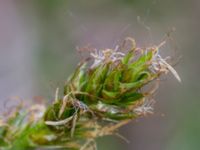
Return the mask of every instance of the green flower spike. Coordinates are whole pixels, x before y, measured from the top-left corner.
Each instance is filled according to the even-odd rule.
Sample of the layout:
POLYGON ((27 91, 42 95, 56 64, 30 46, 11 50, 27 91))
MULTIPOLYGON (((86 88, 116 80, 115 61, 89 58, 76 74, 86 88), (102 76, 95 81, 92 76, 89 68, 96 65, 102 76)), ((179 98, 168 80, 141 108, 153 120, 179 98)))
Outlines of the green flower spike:
POLYGON ((109 135, 114 135, 121 136, 117 133, 117 129, 136 118, 154 113, 153 112, 154 99, 153 101, 152 96, 157 89, 160 75, 170 72, 176 77, 178 81, 181 81, 176 71, 167 63, 166 59, 162 58, 159 53, 159 49, 165 42, 162 43, 158 46, 147 48, 145 49, 137 48, 135 42, 132 38, 126 38, 123 46, 118 46, 114 49, 96 50, 90 54, 90 59, 79 64, 75 71, 68 80, 66 85, 64 87, 64 94, 62 98, 58 97, 59 88, 56 91, 56 97, 54 103, 49 106, 45 109, 44 106, 38 105, 34 105, 27 109, 21 106, 17 107, 13 114, 2 119, 0 123, 0 148, 6 150, 18 150, 35 149, 39 147, 50 148, 61 148, 79 150, 91 150, 97 148, 95 140, 96 138, 109 135), (155 87, 146 91, 142 90, 146 85, 155 83, 155 87), (127 43, 130 42, 131 48, 126 52, 122 51, 127 43))

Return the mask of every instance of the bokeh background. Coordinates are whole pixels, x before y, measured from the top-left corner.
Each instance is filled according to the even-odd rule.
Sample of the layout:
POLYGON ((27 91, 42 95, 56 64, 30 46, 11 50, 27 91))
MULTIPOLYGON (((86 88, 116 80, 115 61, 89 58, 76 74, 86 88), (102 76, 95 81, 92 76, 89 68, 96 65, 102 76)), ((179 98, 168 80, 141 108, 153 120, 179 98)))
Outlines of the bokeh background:
POLYGON ((200 34, 199 30, 200 24, 200 0, 92 0, 6 0, 0 0, 0 96, 1 112, 7 109, 5 104, 12 96, 18 96, 28 101, 38 99, 34 97, 42 97, 49 101, 53 100, 55 89, 62 86, 81 58, 76 51, 76 46, 81 47, 89 45, 98 48, 112 48, 125 37, 130 36, 136 39, 138 46, 148 46, 160 43, 166 34, 171 33, 168 42, 162 49, 163 56, 169 54, 173 56, 173 61, 178 63, 175 67, 182 79, 182 84, 178 83, 172 75, 162 79, 161 86, 156 95, 157 102, 154 115, 134 121, 120 130, 120 133, 129 139, 129 144, 118 138, 114 137, 108 137, 98 140, 99 150, 170 150, 200 150, 200 88, 199 84, 200 66, 200 34), (173 33, 169 32, 173 29, 173 33))

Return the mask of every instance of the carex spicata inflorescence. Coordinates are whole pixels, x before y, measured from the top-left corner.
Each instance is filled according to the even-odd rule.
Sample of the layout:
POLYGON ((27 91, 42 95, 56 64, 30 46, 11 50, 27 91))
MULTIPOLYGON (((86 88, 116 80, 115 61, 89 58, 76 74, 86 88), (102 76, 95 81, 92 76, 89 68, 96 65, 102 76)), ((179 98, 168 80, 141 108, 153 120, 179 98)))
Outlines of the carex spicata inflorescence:
POLYGON ((144 49, 136 47, 134 39, 130 38, 126 38, 122 46, 118 46, 114 49, 95 50, 90 53, 90 58, 80 63, 77 67, 74 72, 68 80, 64 87, 64 93, 62 97, 58 97, 59 89, 56 90, 55 101, 44 110, 42 106, 35 105, 27 110, 22 108, 18 109, 9 117, 5 120, 2 119, 0 123, 0 148, 5 149, 17 150, 34 149, 39 147, 52 148, 64 148, 86 150, 97 148, 95 140, 96 138, 108 135, 119 135, 116 130, 134 119, 143 116, 153 113, 155 100, 153 98, 153 93, 157 90, 158 86, 159 77, 163 74, 170 72, 175 76, 178 81, 181 81, 180 77, 172 66, 167 61, 167 57, 163 59, 159 53, 160 47, 166 42, 163 42, 159 45, 144 49), (155 87, 146 91, 142 89, 147 85, 147 84, 155 83, 155 87), (129 49, 124 48, 129 41, 131 46, 129 49), (43 114, 41 118, 41 113, 43 114))

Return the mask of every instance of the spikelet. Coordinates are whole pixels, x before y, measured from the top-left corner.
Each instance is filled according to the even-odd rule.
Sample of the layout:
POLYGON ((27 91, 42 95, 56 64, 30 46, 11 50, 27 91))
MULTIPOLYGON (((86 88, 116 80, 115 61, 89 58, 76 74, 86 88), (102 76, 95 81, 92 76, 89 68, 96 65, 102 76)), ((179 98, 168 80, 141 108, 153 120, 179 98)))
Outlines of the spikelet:
POLYGON ((96 50, 90 53, 90 56, 93 62, 85 61, 78 65, 76 69, 69 79, 64 87, 64 95, 61 97, 58 96, 59 89, 57 87, 55 101, 44 111, 44 106, 32 106, 32 108, 27 110, 17 110, 14 115, 6 120, 0 120, 0 148, 8 149, 25 149, 41 147, 52 148, 64 148, 85 150, 88 149, 97 149, 95 138, 110 135, 118 135, 117 129, 133 120, 133 119, 153 113, 153 106, 155 101, 152 98, 154 93, 158 86, 153 90, 143 92, 142 88, 154 82, 163 74, 170 72, 180 81, 181 80, 175 69, 166 62, 159 54, 159 49, 162 44, 158 46, 145 49, 137 48, 134 38, 126 37, 124 44, 128 41, 131 43, 131 49, 126 52, 122 50, 125 46, 118 46, 114 49, 96 50), (44 115, 33 115, 32 111, 37 109, 44 115), (33 119, 28 119, 26 118, 31 115, 33 119))

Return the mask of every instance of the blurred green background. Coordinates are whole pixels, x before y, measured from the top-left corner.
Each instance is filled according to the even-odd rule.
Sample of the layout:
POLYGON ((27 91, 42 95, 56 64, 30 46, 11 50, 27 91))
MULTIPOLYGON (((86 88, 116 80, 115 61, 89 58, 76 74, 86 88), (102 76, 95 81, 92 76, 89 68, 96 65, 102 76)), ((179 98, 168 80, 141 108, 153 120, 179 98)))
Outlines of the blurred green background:
POLYGON ((200 94, 199 78, 200 70, 200 45, 198 41, 200 37, 199 27, 200 25, 200 0, 110 0, 26 0, 0 0, 0 102, 2 111, 6 110, 5 103, 10 96, 19 96, 26 100, 30 99, 34 100, 33 96, 41 96, 49 100, 53 100, 55 88, 62 86, 81 58, 76 51, 76 46, 81 47, 89 45, 98 48, 112 48, 124 38, 128 36, 135 38, 139 46, 148 46, 160 43, 165 35, 175 28, 177 30, 171 34, 169 42, 162 49, 162 53, 165 57, 168 53, 174 57, 173 61, 178 60, 178 64, 175 67, 183 81, 180 85, 171 75, 162 79, 160 88, 155 98, 157 101, 154 115, 134 121, 120 130, 120 133, 129 139, 129 144, 116 137, 109 137, 98 140, 99 150, 161 150, 200 150, 200 102, 199 98, 200 94), (182 56, 180 60, 178 56, 182 56))

